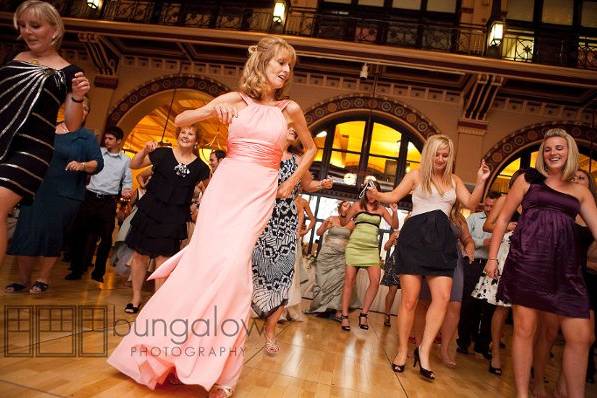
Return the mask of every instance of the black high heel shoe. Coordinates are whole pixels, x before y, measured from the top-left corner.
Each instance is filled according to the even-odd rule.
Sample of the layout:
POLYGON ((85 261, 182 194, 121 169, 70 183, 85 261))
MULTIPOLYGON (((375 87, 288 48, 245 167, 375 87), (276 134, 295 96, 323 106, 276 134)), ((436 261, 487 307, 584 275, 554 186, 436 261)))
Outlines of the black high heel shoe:
POLYGON ((501 368, 493 367, 490 359, 489 364, 489 370, 488 368, 489 373, 496 374, 494 375, 501 376, 502 374, 502 370, 501 368))
MULTIPOLYGON (((341 328, 344 332, 345 331, 349 332, 351 329, 350 325, 347 326, 343 325, 342 324, 341 328)), ((347 315, 342 314, 340 323, 341 322, 346 319, 347 321, 349 318, 349 316, 347 315)))
POLYGON ((405 364, 401 365, 394 364, 392 361, 391 366, 392 370, 397 373, 401 373, 404 372, 405 368, 405 364))
POLYGON ((368 324, 366 324, 362 322, 362 318, 368 319, 368 313, 362 313, 362 311, 359 315, 359 327, 364 330, 368 330, 369 328, 368 324))
POLYGON ((419 351, 419 347, 417 347, 414 352, 414 362, 413 367, 417 368, 416 367, 418 363, 420 367, 420 375, 424 378, 429 381, 431 381, 435 380, 435 375, 433 371, 423 368, 420 359, 419 351))

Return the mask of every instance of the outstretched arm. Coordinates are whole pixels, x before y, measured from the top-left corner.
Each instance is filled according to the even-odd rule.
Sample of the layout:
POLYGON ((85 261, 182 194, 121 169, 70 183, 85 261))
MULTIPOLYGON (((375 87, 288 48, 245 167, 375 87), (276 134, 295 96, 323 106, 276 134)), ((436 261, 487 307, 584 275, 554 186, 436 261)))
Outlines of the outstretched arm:
POLYGON ((198 108, 184 111, 178 115, 176 117, 174 122, 176 127, 185 127, 204 120, 212 118, 217 118, 221 123, 230 124, 233 118, 238 116, 239 107, 244 101, 238 92, 231 92, 219 96, 215 98, 207 104, 198 108))
POLYGON ((453 176, 456 184, 456 192, 458 200, 466 207, 471 210, 474 211, 481 200, 483 195, 486 180, 490 177, 490 168, 486 165, 484 160, 482 160, 481 165, 477 173, 477 179, 475 187, 472 193, 469 192, 460 178, 455 175, 453 176))
POLYGON ((418 173, 418 170, 413 170, 405 175, 400 184, 391 191, 382 193, 382 192, 377 191, 377 189, 373 187, 368 190, 367 194, 370 199, 373 199, 385 204, 396 203, 413 190, 415 186, 418 173))

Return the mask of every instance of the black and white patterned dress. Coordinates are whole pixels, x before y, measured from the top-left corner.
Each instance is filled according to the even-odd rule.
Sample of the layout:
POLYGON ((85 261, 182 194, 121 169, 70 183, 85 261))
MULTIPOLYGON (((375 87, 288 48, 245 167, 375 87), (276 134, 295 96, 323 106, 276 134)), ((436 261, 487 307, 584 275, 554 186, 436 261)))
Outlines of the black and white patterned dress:
MULTIPOLYGON (((272 215, 263 233, 258 239, 253 252, 252 261, 253 287, 252 306, 254 311, 262 318, 267 317, 280 307, 288 302, 288 295, 292 282, 294 270, 298 218, 295 198, 298 192, 298 184, 289 198, 277 199, 272 215)), ((298 166, 296 159, 293 155, 290 159, 281 161, 278 184, 283 183, 295 172, 298 166)))

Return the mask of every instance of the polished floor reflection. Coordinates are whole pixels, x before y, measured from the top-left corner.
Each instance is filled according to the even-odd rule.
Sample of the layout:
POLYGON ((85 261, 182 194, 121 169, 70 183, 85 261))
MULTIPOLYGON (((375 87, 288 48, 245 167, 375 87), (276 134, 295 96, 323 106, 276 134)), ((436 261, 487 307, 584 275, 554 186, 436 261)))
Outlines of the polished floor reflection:
MULTIPOLYGON (((155 396, 202 397, 205 393, 196 386, 163 385, 152 391, 135 383, 107 365, 103 352, 111 352, 120 339, 125 323, 135 318, 122 313, 122 309, 129 297, 129 289, 111 273, 106 276, 106 283, 100 285, 91 280, 65 281, 66 264, 58 263, 49 290, 43 296, 1 293, 4 353, 0 365, 0 397, 151 397, 155 396), (99 307, 93 315, 86 306, 99 307), (79 322, 71 322, 74 311, 79 322), (102 325, 105 307, 106 323, 102 325), (96 320, 93 326, 90 317, 96 320)), ((504 397, 513 396, 513 378, 509 356, 501 379, 487 372, 487 361, 473 356, 457 355, 458 367, 451 370, 440 363, 436 352, 433 358, 438 379, 433 384, 422 380, 410 362, 405 372, 397 376, 388 366, 396 351, 395 317, 391 328, 383 327, 383 316, 372 313, 370 331, 359 330, 355 313, 351 318, 353 326, 351 333, 342 332, 336 322, 308 316, 306 322, 287 322, 279 326, 280 353, 272 358, 263 352, 263 341, 257 330, 262 326, 259 321, 249 337, 246 349, 246 363, 235 397, 356 397, 504 397)), ((2 286, 16 279, 14 259, 9 257, 0 271, 0 282, 2 286)), ((552 388, 556 373, 556 367, 561 358, 561 345, 554 349, 555 356, 548 368, 548 389, 552 388)), ((588 386, 587 396, 597 396, 596 386, 588 386)))

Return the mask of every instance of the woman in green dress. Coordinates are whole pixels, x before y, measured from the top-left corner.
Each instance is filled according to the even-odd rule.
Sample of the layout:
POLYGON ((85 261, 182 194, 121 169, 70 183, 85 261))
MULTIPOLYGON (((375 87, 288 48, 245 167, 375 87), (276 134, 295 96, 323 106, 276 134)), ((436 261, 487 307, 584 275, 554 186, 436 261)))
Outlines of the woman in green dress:
MULTIPOLYGON (((378 291, 381 274, 379 248, 379 227, 382 217, 394 229, 398 228, 397 205, 392 205, 392 216, 384 206, 380 206, 377 201, 368 199, 367 195, 363 195, 360 201, 353 204, 345 216, 340 218, 342 225, 346 225, 350 220, 354 221, 355 227, 346 246, 345 255, 347 267, 346 269, 342 299, 342 330, 351 331, 348 316, 348 311, 357 272, 361 268, 366 269, 369 277, 369 285, 366 292, 361 313, 359 315, 359 327, 368 331, 368 311, 378 291)), ((374 181, 372 183, 379 189, 379 184, 374 181)))

